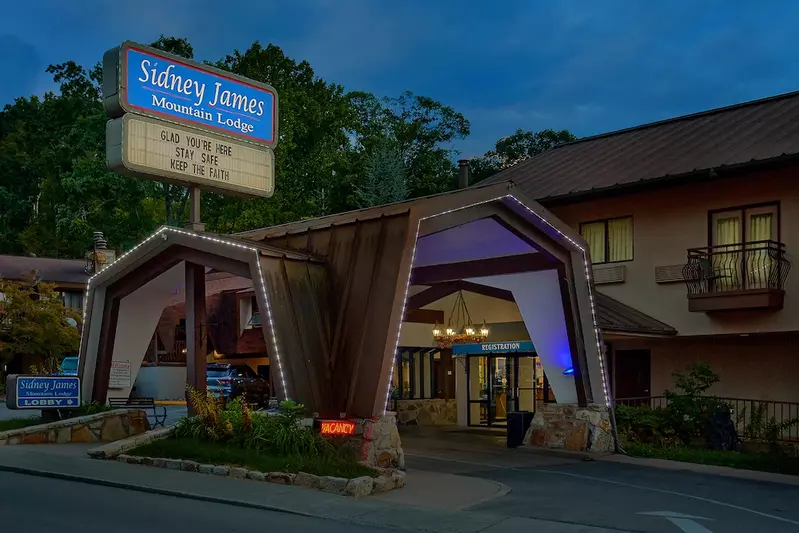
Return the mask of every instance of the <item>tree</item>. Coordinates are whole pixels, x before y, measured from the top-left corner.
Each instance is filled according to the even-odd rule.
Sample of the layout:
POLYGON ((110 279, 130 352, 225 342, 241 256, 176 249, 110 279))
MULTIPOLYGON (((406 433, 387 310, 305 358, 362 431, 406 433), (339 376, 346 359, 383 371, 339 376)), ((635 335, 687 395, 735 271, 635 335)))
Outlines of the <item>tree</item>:
POLYGON ((494 149, 487 152, 481 157, 470 159, 470 167, 473 183, 476 183, 500 171, 518 164, 528 159, 544 152, 558 145, 576 140, 576 136, 566 130, 555 131, 549 128, 538 132, 526 131, 518 129, 512 135, 502 138, 497 141, 494 149))
POLYGON ((406 91, 398 97, 380 99, 368 93, 354 92, 348 95, 356 111, 359 123, 353 134, 356 147, 367 153, 385 138, 393 139, 402 156, 407 173, 410 196, 415 197, 444 192, 454 187, 457 170, 453 160, 457 152, 450 146, 453 141, 467 137, 470 132, 470 123, 463 115, 433 99, 406 91))
POLYGON ((65 307, 54 285, 39 282, 31 275, 18 283, 0 279, 0 292, 3 296, 0 302, 0 363, 7 363, 16 357, 29 356, 40 359, 47 366, 53 366, 53 361, 60 361, 64 357, 78 352, 80 337, 77 325, 81 317, 75 310, 65 307))
POLYGON ((363 208, 387 204, 407 199, 409 194, 402 154, 394 142, 389 139, 385 139, 375 146, 364 171, 364 177, 361 185, 356 188, 356 194, 358 202, 358 207, 363 208))

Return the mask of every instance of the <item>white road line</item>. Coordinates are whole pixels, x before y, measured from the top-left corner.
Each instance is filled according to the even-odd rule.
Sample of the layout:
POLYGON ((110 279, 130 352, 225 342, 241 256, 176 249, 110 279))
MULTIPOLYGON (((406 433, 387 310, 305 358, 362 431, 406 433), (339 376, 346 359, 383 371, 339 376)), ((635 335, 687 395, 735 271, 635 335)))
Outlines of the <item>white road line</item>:
POLYGON ((799 526, 799 521, 796 521, 737 505, 702 497, 675 491, 620 482, 596 477, 553 470, 547 470, 535 468, 527 468, 523 469, 516 467, 511 467, 487 463, 482 463, 415 454, 405 454, 406 456, 423 458, 470 465, 516 471, 533 472, 558 475, 594 481, 620 486, 682 497, 750 513, 763 517, 790 524, 799 526))

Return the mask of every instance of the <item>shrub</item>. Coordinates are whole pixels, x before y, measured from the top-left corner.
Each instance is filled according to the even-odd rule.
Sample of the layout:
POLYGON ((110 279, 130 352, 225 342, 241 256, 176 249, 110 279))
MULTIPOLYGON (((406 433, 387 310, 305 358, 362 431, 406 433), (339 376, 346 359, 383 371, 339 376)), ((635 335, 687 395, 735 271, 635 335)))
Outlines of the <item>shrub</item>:
POLYGON ((679 393, 667 389, 664 393, 668 403, 666 410, 668 414, 671 427, 677 436, 686 444, 690 444, 691 440, 704 435, 715 413, 726 405, 717 398, 710 396, 705 396, 706 391, 720 380, 718 376, 707 363, 699 362, 687 365, 685 373, 677 371, 673 372, 676 388, 683 392, 679 393))
MULTIPOLYGON (((783 432, 795 426, 799 425, 799 417, 782 421, 777 421, 776 417, 767 418, 767 404, 758 402, 752 405, 752 410, 749 421, 744 431, 744 435, 748 438, 759 441, 765 442, 775 447, 783 432)), ((740 416, 745 418, 745 412, 742 412, 740 416)))
POLYGON ((645 444, 649 444, 661 447, 669 447, 676 443, 676 435, 671 422, 671 416, 667 409, 659 408, 652 409, 648 406, 636 406, 618 405, 615 412, 617 426, 620 436, 624 441, 645 444))
POLYGON ((220 401, 194 390, 189 390, 189 400, 197 415, 183 419, 178 423, 174 435, 179 438, 186 437, 229 444, 262 452, 280 455, 299 455, 320 457, 337 455, 342 451, 311 428, 302 426, 301 419, 305 410, 304 406, 289 400, 281 403, 279 413, 275 415, 263 414, 253 411, 244 397, 238 397, 227 402, 224 406, 220 401))

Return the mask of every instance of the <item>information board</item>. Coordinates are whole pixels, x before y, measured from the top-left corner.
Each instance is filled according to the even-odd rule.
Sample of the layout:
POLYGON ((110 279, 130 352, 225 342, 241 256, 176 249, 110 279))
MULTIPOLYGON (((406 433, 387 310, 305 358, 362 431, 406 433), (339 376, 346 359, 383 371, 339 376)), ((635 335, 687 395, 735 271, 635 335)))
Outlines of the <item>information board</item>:
POLYGON ((244 196, 272 196, 275 185, 275 164, 274 153, 271 149, 147 117, 129 114, 108 122, 106 133, 107 164, 109 169, 119 173, 147 179, 164 180, 180 186, 197 186, 214 192, 244 196))

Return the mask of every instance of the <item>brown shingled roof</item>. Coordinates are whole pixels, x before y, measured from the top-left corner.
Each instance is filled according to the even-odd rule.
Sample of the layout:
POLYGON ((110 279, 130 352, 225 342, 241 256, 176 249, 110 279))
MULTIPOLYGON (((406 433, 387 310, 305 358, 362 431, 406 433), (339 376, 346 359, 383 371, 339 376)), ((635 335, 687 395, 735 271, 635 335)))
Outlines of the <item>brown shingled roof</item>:
POLYGON ((595 192, 667 178, 686 178, 699 173, 707 175, 710 169, 719 170, 799 155, 799 91, 693 114, 591 137, 561 145, 484 180, 480 185, 511 180, 525 193, 538 200, 552 199, 580 193, 595 192))
POLYGON ((0 278, 17 281, 22 279, 31 272, 35 272, 36 277, 43 281, 52 283, 87 284, 89 276, 85 271, 85 260, 58 259, 24 256, 0 255, 0 278))
POLYGON ((654 335, 674 336, 678 331, 671 326, 620 302, 598 291, 596 293, 597 321, 600 328, 606 333, 632 333, 654 335))

